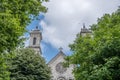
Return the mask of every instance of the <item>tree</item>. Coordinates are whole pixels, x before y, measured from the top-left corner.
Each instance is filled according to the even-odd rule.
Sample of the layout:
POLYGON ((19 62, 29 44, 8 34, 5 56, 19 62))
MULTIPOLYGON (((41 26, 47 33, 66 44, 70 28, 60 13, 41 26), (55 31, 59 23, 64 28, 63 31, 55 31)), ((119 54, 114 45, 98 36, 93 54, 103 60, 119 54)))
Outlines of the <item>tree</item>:
POLYGON ((110 15, 111 14, 106 14, 98 20, 97 24, 93 24, 91 27, 92 31, 92 38, 90 35, 84 36, 84 37, 78 34, 77 38, 76 39, 73 44, 70 45, 70 47, 73 52, 74 53, 70 56, 66 57, 67 64, 75 64, 76 66, 73 72, 76 79, 77 80, 120 80, 120 45, 120 7, 118 10, 110 15))
POLYGON ((11 71, 10 78, 12 80, 50 80, 50 70, 45 62, 45 60, 40 55, 35 53, 33 50, 29 49, 19 49, 21 50, 16 50, 18 51, 14 52, 15 57, 12 58, 12 61, 9 62, 11 62, 10 73, 11 71))
POLYGON ((0 43, 0 52, 6 51, 4 50, 10 51, 20 44, 23 41, 20 38, 21 35, 22 37, 25 31, 26 33, 26 27, 34 18, 38 16, 40 12, 46 12, 47 9, 43 6, 42 7, 42 2, 47 1, 49 0, 0 0, 0 38, 1 36, 0 43))
POLYGON ((42 7, 42 2, 46 1, 48 0, 0 0, 0 80, 9 80, 9 72, 6 70, 8 69, 6 59, 5 57, 6 53, 5 55, 2 53, 10 52, 16 48, 16 47, 20 45, 22 41, 23 43, 23 38, 19 38, 27 31, 25 30, 27 25, 34 19, 35 19, 40 12, 46 12, 47 9, 43 6, 42 7))
POLYGON ((7 65, 6 59, 9 57, 5 54, 0 54, 0 80, 10 80, 9 76, 10 74, 10 72, 8 70, 9 67, 7 65))

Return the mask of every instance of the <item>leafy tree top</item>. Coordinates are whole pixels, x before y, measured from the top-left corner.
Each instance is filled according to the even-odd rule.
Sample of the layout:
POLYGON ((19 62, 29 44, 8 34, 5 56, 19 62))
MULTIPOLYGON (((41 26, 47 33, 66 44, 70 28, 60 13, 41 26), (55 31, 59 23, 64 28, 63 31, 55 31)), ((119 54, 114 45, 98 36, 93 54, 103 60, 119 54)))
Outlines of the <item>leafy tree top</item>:
POLYGON ((46 63, 45 62, 44 58, 39 55, 40 54, 35 54, 35 52, 33 50, 29 49, 21 49, 19 50, 14 53, 15 57, 13 58, 12 59, 11 66, 10 70, 11 74, 10 76, 11 80, 49 80, 50 78, 50 70, 46 63))
POLYGON ((111 14, 106 14, 102 16, 104 17, 99 18, 97 24, 93 24, 91 27, 92 31, 92 37, 88 35, 84 37, 78 34, 77 38, 76 39, 73 44, 70 45, 71 50, 74 52, 72 55, 67 57, 66 60, 67 61, 69 61, 65 64, 76 64, 76 67, 73 72, 76 79, 77 80, 119 80, 120 72, 120 66, 119 68, 120 60, 120 7, 117 11, 111 14))
POLYGON ((26 27, 32 20, 33 19, 38 16, 39 13, 42 12, 46 12, 47 10, 42 4, 42 2, 49 1, 47 0, 1 0, 0 3, 0 38, 1 36, 0 43, 0 52, 2 52, 6 50, 9 51, 13 49, 20 44, 23 40, 24 39, 20 39, 20 36, 23 36, 24 32, 26 32, 26 27))

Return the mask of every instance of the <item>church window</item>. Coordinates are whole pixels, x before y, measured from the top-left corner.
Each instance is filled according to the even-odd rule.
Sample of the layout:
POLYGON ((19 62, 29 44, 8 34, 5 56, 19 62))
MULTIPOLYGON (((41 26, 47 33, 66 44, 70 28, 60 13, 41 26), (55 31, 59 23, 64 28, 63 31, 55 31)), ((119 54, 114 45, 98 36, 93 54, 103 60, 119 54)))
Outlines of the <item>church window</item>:
POLYGON ((60 77, 56 80, 66 80, 65 77, 60 77))
POLYGON ((34 37, 33 40, 33 45, 37 44, 36 43, 36 37, 34 37))
POLYGON ((68 69, 64 67, 62 63, 63 62, 61 62, 57 64, 56 67, 56 71, 60 73, 63 73, 68 69))

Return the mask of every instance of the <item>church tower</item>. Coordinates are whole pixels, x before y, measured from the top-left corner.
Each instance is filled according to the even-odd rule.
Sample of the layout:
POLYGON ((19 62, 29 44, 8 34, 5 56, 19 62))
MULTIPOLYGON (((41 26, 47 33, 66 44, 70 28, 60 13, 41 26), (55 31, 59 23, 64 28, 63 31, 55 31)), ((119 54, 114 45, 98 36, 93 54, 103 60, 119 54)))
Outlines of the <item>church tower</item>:
POLYGON ((29 47, 30 48, 34 49, 36 52, 37 53, 41 55, 42 54, 41 50, 40 43, 42 39, 42 34, 40 30, 39 31, 38 26, 36 26, 36 29, 35 29, 30 32, 30 36, 29 47))
POLYGON ((91 35, 92 32, 84 26, 86 25, 84 24, 83 23, 83 28, 81 28, 81 30, 80 35, 84 37, 84 36, 89 35, 91 35))

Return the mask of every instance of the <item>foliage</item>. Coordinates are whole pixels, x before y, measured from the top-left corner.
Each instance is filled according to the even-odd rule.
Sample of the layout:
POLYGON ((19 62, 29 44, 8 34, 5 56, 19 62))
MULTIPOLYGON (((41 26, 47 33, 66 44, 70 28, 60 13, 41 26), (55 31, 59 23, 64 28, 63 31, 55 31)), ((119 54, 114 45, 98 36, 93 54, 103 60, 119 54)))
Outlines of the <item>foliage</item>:
POLYGON ((10 73, 9 73, 6 59, 8 56, 5 54, 0 54, 0 80, 10 80, 9 77, 10 73))
POLYGON ((26 29, 26 27, 39 13, 40 12, 46 12, 47 9, 43 6, 42 7, 42 2, 46 1, 48 0, 0 0, 0 80, 9 80, 9 72, 6 70, 8 69, 7 65, 8 63, 6 62, 8 57, 10 56, 6 57, 6 53, 5 56, 3 53, 7 52, 11 52, 14 49, 19 45, 21 45, 24 39, 19 37, 23 36, 24 32, 26 32, 25 27, 26 29))
POLYGON ((84 36, 84 37, 78 34, 78 35, 76 39, 73 44, 70 45, 71 50, 75 53, 70 56, 66 57, 67 64, 75 64, 76 66, 73 72, 76 79, 77 80, 120 80, 120 45, 120 7, 118 10, 110 15, 111 14, 105 14, 103 17, 99 18, 97 24, 94 24, 91 26, 92 30, 92 37, 88 35, 84 36))
POLYGON ((25 31, 26 25, 27 25, 40 13, 38 12, 46 12, 47 9, 43 6, 42 7, 42 2, 46 1, 48 0, 0 0, 0 38, 1 36, 0 43, 0 52, 2 52, 6 50, 10 51, 11 50, 15 48, 17 46, 22 42, 22 39, 20 39, 20 36, 22 36, 26 30, 25 31))
POLYGON ((50 71, 46 63, 45 64, 45 60, 40 55, 35 53, 33 50, 29 49, 20 49, 13 53, 15 56, 11 59, 13 60, 9 62, 11 62, 10 73, 11 71, 10 78, 12 80, 50 80, 50 71))

